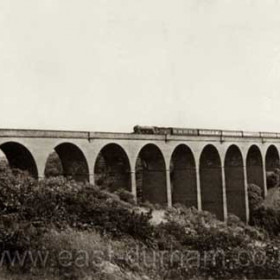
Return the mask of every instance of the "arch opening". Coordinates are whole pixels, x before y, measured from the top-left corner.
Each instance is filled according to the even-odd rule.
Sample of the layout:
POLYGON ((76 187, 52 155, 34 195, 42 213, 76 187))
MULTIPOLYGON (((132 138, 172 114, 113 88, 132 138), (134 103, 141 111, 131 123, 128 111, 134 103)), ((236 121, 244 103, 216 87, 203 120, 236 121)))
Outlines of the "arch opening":
POLYGON ((212 145, 209 145, 204 148, 200 157, 200 168, 199 166, 201 189, 201 193, 202 209, 216 214, 217 218, 224 220, 223 199, 223 190, 222 175, 221 162, 219 154, 216 148, 212 145))
POLYGON ((264 194, 264 181, 263 162, 261 153, 259 149, 256 145, 252 145, 254 146, 251 146, 248 152, 246 161, 247 173, 247 178, 248 184, 254 184, 260 187, 262 191, 263 196, 264 194))
POLYGON ((6 159, 9 164, 10 167, 13 168, 19 169, 26 172, 33 177, 37 179, 38 177, 38 171, 36 163, 30 151, 24 146, 23 145, 16 142, 8 142, 1 145, 0 146, 1 151, 4 153, 5 157, 2 157, 2 161, 6 159))
POLYGON ((72 178, 78 182, 89 182, 89 170, 87 161, 82 151, 76 145, 69 143, 63 143, 57 146, 56 146, 54 150, 50 155, 47 160, 45 170, 45 176, 50 177, 62 175, 66 177, 72 178))
POLYGON ((279 168, 279 153, 277 149, 274 145, 271 145, 268 149, 266 153, 266 159, 265 157, 266 165, 266 171, 271 172, 275 170, 277 168, 279 168))
POLYGON ((192 152, 188 146, 182 144, 182 145, 177 146, 172 155, 170 166, 170 171, 172 191, 172 200, 173 204, 179 203, 188 207, 192 207, 193 206, 197 208, 197 186, 196 173, 195 160, 192 152))
POLYGON ((162 154, 160 150, 156 145, 152 144, 148 144, 142 148, 138 156, 136 163, 136 177, 137 193, 138 201, 143 202, 149 201, 148 202, 162 205, 166 205, 167 203, 166 175, 166 168, 164 159, 162 154))
POLYGON ((95 183, 98 185, 108 189, 111 191, 115 191, 119 189, 124 189, 131 192, 131 170, 128 157, 126 153, 120 145, 114 144, 109 144, 102 148, 97 158, 94 169, 95 179, 95 183))
POLYGON ((240 218, 244 221, 246 221, 246 203, 245 180, 242 155, 240 149, 234 145, 229 147, 226 154, 225 159, 225 171, 226 191, 227 205, 228 213, 232 213, 240 218))
POLYGON ((279 153, 277 149, 274 145, 270 145, 266 153, 265 160, 266 173, 267 189, 272 188, 278 185, 279 183, 279 153))

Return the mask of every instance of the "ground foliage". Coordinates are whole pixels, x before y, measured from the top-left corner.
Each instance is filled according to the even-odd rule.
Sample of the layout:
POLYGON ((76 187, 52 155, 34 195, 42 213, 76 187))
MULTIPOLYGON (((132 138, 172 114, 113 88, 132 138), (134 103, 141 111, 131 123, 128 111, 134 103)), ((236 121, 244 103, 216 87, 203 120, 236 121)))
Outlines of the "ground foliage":
MULTIPOLYGON (((276 203, 278 199, 269 195, 264 199, 264 197, 261 189, 258 185, 250 184, 248 186, 248 193, 249 207, 250 217, 249 219, 250 225, 260 228, 264 229, 269 235, 274 237, 279 235, 280 231, 280 209, 278 206, 280 201, 276 203)), ((267 176, 267 180, 269 184, 269 188, 270 188, 269 192, 273 191, 274 196, 277 192, 279 187, 279 169, 277 169, 273 172, 270 172, 267 176)))
POLYGON ((13 256, 26 251, 46 250, 51 253, 51 265, 34 267, 31 261, 25 261, 24 264, 16 263, 12 265, 8 260, 0 271, 7 279, 53 279, 160 279, 206 279, 210 277, 227 279, 240 278, 278 278, 280 270, 280 246, 277 236, 278 220, 273 220, 276 214, 269 214, 268 210, 255 206, 260 204, 260 192, 257 187, 249 187, 249 191, 253 194, 249 199, 250 203, 261 217, 254 221, 257 227, 248 226, 234 216, 230 215, 227 223, 217 220, 215 216, 207 212, 200 212, 193 208, 188 209, 180 205, 165 211, 165 221, 157 225, 151 225, 152 211, 143 211, 135 206, 131 196, 123 190, 114 195, 89 184, 80 184, 62 177, 52 177, 38 182, 19 170, 12 170, 1 164, 0 169, 0 254, 7 250, 13 256), (73 251, 76 255, 80 248, 90 253, 97 249, 105 254, 101 258, 102 266, 90 265, 85 268, 76 265, 62 266, 57 259, 58 252, 65 249, 73 251), (122 257, 129 251, 137 247, 146 250, 145 261, 142 255, 138 261, 122 257), (108 244, 112 244, 113 252, 110 258, 106 252, 108 244), (264 226, 265 221, 264 216, 271 215, 270 225, 264 226), (162 256, 154 262, 154 256, 162 256))

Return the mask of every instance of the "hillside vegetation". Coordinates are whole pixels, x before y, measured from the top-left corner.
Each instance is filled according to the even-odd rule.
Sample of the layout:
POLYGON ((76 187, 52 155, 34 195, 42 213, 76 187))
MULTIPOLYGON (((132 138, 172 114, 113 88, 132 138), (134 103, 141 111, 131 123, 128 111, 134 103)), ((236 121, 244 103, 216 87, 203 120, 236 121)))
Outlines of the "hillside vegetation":
MULTIPOLYGON (((250 205, 254 210, 251 218, 256 227, 246 225, 234 216, 230 215, 227 223, 217 220, 214 215, 207 212, 199 212, 193 208, 188 209, 178 205, 172 209, 154 210, 135 206, 130 193, 121 190, 113 194, 89 184, 80 184, 62 177, 53 177, 37 182, 19 170, 11 170, 4 164, 0 164, 0 279, 15 280, 72 279, 99 280, 104 279, 129 280, 170 279, 249 278, 278 278, 280 269, 279 256, 280 248, 277 227, 263 221, 269 210, 263 206, 257 186, 250 186, 250 205)), ((277 218, 278 212, 274 209, 271 217, 277 218)))

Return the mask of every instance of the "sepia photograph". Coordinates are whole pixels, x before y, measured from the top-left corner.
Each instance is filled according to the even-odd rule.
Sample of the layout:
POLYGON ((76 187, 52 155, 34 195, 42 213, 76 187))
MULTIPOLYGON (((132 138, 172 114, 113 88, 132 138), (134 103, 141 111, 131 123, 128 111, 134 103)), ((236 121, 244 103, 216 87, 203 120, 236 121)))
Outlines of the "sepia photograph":
POLYGON ((24 0, 0 0, 0 276, 0 280, 151 280, 280 279, 280 0, 24 0))

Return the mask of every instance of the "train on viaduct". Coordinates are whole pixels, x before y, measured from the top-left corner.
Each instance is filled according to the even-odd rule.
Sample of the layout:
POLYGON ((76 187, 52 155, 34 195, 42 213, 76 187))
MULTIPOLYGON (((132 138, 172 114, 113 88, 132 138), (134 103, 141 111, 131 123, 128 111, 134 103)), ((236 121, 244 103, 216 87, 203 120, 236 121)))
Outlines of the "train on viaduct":
POLYGON ((152 203, 170 207, 177 203, 214 213, 220 220, 226 220, 229 213, 235 214, 247 223, 249 216, 249 212, 247 188, 250 183, 258 185, 262 190, 264 197, 267 193, 266 172, 272 171, 279 167, 280 134, 274 133, 199 129, 161 128, 136 126, 133 133, 118 133, 36 130, 22 130, 0 129, 0 149, 5 155, 11 167, 28 171, 33 176, 39 179, 45 176, 46 164, 51 153, 56 152, 61 162, 64 176, 70 176, 79 181, 87 181, 94 184, 101 184, 105 182, 113 191, 121 188, 131 191, 136 201, 141 202, 148 201, 152 203))

